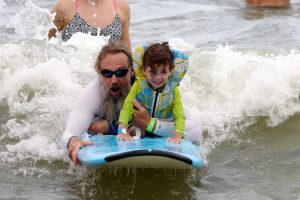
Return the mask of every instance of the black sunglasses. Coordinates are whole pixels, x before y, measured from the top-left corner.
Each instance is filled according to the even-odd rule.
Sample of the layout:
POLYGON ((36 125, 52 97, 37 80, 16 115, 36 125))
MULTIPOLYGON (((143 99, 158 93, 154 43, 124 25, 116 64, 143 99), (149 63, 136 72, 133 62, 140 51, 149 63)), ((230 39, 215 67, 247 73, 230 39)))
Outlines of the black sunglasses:
POLYGON ((119 69, 115 71, 105 70, 101 70, 100 72, 102 75, 103 76, 107 78, 111 78, 114 74, 117 77, 122 77, 126 76, 129 70, 129 68, 124 68, 126 69, 119 69))

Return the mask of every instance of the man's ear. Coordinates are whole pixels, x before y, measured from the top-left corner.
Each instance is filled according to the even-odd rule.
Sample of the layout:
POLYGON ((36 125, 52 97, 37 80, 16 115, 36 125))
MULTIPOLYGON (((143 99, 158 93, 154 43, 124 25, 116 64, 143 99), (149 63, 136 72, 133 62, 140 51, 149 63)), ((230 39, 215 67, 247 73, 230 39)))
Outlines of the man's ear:
POLYGON ((146 67, 143 66, 141 69, 142 72, 145 77, 146 75, 146 67))
POLYGON ((130 77, 131 77, 135 76, 135 72, 133 67, 131 67, 130 70, 130 77))
POLYGON ((174 72, 175 68, 175 66, 173 66, 170 71, 172 74, 174 72))

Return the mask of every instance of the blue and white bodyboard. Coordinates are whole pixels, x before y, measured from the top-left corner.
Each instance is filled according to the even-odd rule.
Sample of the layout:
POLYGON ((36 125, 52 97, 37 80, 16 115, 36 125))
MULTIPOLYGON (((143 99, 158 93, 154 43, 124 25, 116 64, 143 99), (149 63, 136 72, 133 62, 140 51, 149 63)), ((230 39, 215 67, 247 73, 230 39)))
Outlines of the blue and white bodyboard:
POLYGON ((115 135, 96 135, 92 136, 86 133, 82 135, 82 140, 87 140, 95 142, 95 145, 90 145, 82 147, 79 151, 77 156, 83 166, 96 167, 113 166, 126 167, 149 168, 177 168, 181 169, 192 168, 200 169, 204 165, 201 157, 195 145, 184 139, 181 144, 176 144, 172 142, 167 142, 167 137, 160 137, 150 138, 146 137, 131 141, 121 141, 117 139, 115 135))

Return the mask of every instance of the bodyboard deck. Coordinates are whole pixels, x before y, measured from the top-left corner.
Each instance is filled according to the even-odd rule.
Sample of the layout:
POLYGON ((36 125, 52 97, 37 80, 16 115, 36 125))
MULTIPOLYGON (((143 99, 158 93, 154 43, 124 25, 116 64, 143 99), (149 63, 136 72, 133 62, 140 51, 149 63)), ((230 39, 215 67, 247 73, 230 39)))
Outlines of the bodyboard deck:
POLYGON ((203 167, 203 161, 196 146, 189 141, 183 140, 181 144, 176 144, 172 142, 167 142, 167 137, 160 137, 150 138, 146 137, 131 141, 121 141, 117 139, 115 135, 96 135, 92 136, 84 132, 82 139, 95 142, 95 145, 90 145, 82 147, 79 151, 77 156, 82 165, 90 167, 118 166, 125 167, 150 168, 194 168, 198 169, 203 167))

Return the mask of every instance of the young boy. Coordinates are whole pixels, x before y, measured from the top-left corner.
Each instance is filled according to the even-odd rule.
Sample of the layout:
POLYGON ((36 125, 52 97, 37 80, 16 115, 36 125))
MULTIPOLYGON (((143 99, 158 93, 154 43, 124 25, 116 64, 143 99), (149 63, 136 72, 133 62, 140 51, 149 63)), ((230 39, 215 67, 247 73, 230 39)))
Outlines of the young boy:
MULTIPOLYGON (((182 141, 184 130, 185 119, 178 85, 185 73, 186 68, 182 77, 178 76, 180 72, 174 65, 174 55, 167 42, 162 43, 154 43, 147 48, 142 58, 141 75, 137 71, 137 76, 138 78, 131 88, 129 93, 125 101, 119 117, 118 136, 119 140, 131 140, 132 138, 127 136, 127 130, 128 122, 131 120, 134 107, 132 100, 135 99, 145 107, 150 115, 153 117, 145 131, 152 133, 155 127, 156 122, 155 118, 162 119, 168 121, 174 121, 175 128, 174 135, 168 139, 168 141, 178 143, 182 141)), ((142 137, 144 134, 144 129, 143 131, 142 137)))

